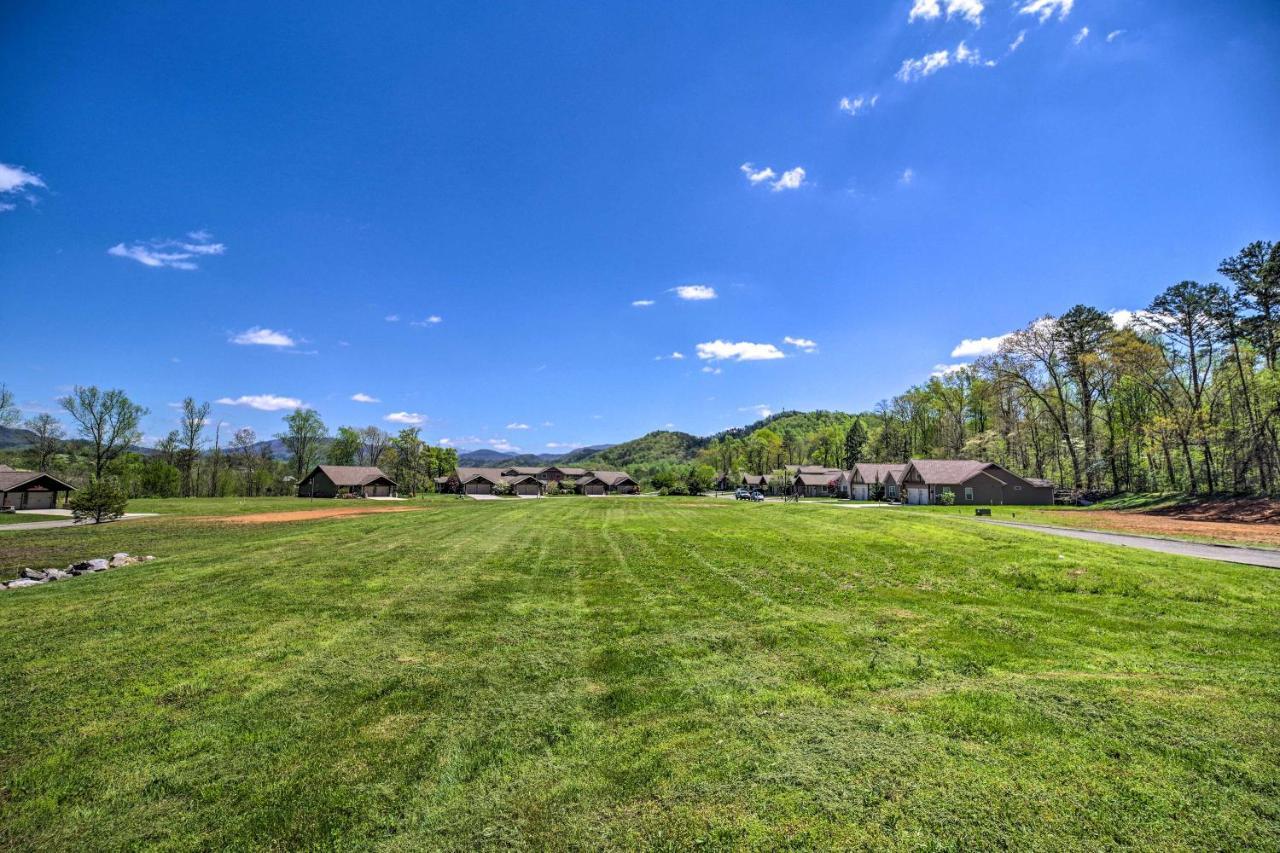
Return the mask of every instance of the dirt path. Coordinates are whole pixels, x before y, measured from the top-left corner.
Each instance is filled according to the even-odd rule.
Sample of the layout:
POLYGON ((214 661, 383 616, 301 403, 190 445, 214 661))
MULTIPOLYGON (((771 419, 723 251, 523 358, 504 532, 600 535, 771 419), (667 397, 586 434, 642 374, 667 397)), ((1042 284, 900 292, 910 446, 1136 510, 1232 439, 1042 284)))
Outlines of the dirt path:
POLYGON ((331 507, 323 509, 265 512, 231 516, 202 516, 192 519, 197 521, 219 522, 237 524, 264 524, 374 514, 423 511, 421 507, 331 507))
POLYGON ((1058 522, 1075 529, 1096 529, 1152 536, 1187 537, 1213 539, 1242 544, 1257 544, 1280 547, 1280 524, 1263 522, 1233 522, 1191 519, 1144 513, 1107 510, 1088 510, 1084 511, 1045 511, 1039 516, 1054 523, 1058 522))

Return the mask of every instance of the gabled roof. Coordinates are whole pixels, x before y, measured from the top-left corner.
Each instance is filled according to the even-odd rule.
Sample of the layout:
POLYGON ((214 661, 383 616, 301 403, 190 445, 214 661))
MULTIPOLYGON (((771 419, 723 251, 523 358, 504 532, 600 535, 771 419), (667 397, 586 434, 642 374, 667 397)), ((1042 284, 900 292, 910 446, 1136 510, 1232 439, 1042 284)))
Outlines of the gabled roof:
POLYGON ((599 480, 609 486, 617 486, 627 482, 633 483, 637 482, 625 472, 609 471, 598 471, 594 470, 588 472, 577 480, 578 485, 584 485, 589 483, 594 480, 599 480))
POLYGON ((769 481, 768 476, 766 475, 743 474, 742 477, 743 482, 748 485, 766 485, 769 481))
POLYGON ((925 484, 958 484, 966 482, 976 476, 986 473, 1003 484, 1004 480, 987 470, 993 468, 1004 471, 992 463, 975 460, 912 460, 909 464, 919 475, 925 484))
POLYGON ((1055 488, 1056 484, 1051 480, 1039 478, 1022 478, 1028 483, 1033 486, 1055 488))
POLYGON ((822 473, 806 473, 802 472, 796 475, 795 479, 806 486, 821 486, 830 485, 838 474, 838 472, 825 471, 822 473))
POLYGON ((578 477, 586 475, 588 473, 587 469, 572 467, 552 466, 544 470, 550 471, 554 470, 558 471, 567 477, 578 477))
POLYGON ((884 483, 890 475, 895 481, 901 478, 902 474, 906 467, 905 463, 856 463, 854 470, 855 481, 867 484, 884 483))
POLYGON ((49 481, 46 487, 61 490, 74 490, 73 486, 53 476, 43 472, 19 471, 10 468, 6 471, 0 471, 0 492, 17 491, 35 484, 42 479, 49 481))
POLYGON ((496 468, 468 468, 461 467, 456 469, 456 475, 462 485, 477 479, 482 479, 494 484, 502 481, 504 474, 504 469, 496 468))
POLYGON ((4 473, 15 472, 15 469, 8 465, 0 464, 0 473, 4 473))
POLYGON ((300 483, 304 483, 312 478, 317 471, 324 473, 327 478, 337 486, 348 487, 366 485, 380 479, 386 480, 395 486, 395 483, 380 468, 369 466, 355 466, 317 465, 300 483))
POLYGON ((536 476, 544 473, 550 469, 543 467, 522 467, 518 466, 504 469, 503 474, 508 476, 513 475, 529 475, 536 476))

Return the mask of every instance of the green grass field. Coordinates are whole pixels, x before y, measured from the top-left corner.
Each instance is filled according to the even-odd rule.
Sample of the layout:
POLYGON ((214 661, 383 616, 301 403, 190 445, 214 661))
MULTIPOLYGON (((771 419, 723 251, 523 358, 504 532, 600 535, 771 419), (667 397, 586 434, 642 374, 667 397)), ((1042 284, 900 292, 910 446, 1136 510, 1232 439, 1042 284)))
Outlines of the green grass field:
POLYGON ((0 841, 2 849, 238 848, 758 848, 1277 849, 1280 845, 1280 572, 1116 549, 917 513, 708 500, 570 498, 538 501, 416 501, 420 511, 259 525, 184 518, 280 509, 277 502, 137 502, 129 508, 167 516, 98 527, 0 535, 0 574, 120 551, 158 556, 155 562, 0 595, 0 841))
POLYGON ((67 517, 54 514, 46 514, 28 513, 24 512, 22 513, 0 513, 0 525, 22 523, 33 523, 47 521, 66 521, 67 517))

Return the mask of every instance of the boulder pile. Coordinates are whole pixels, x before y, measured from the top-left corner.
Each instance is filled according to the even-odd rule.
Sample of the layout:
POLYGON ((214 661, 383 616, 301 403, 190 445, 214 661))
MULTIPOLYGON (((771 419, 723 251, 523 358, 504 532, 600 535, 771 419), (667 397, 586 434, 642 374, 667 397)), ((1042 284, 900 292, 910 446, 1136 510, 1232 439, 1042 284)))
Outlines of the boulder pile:
POLYGON ((51 568, 43 569, 24 568, 16 579, 6 582, 0 582, 0 589, 17 589, 35 586, 56 581, 67 580, 85 574, 100 572, 124 566, 153 561, 155 557, 150 555, 142 557, 134 556, 120 551, 109 558, 96 558, 70 564, 64 569, 51 568))

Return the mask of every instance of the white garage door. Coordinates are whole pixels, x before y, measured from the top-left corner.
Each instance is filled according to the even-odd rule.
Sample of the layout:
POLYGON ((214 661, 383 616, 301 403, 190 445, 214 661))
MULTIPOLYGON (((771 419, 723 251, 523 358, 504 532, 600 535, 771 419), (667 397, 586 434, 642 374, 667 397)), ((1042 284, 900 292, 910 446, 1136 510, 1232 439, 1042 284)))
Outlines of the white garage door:
POLYGON ((928 493, 927 488, 915 488, 907 487, 907 503, 914 505, 923 505, 928 503, 928 493))
POLYGON ((853 487, 853 498, 856 500, 868 500, 868 488, 866 484, 855 484, 853 487))

